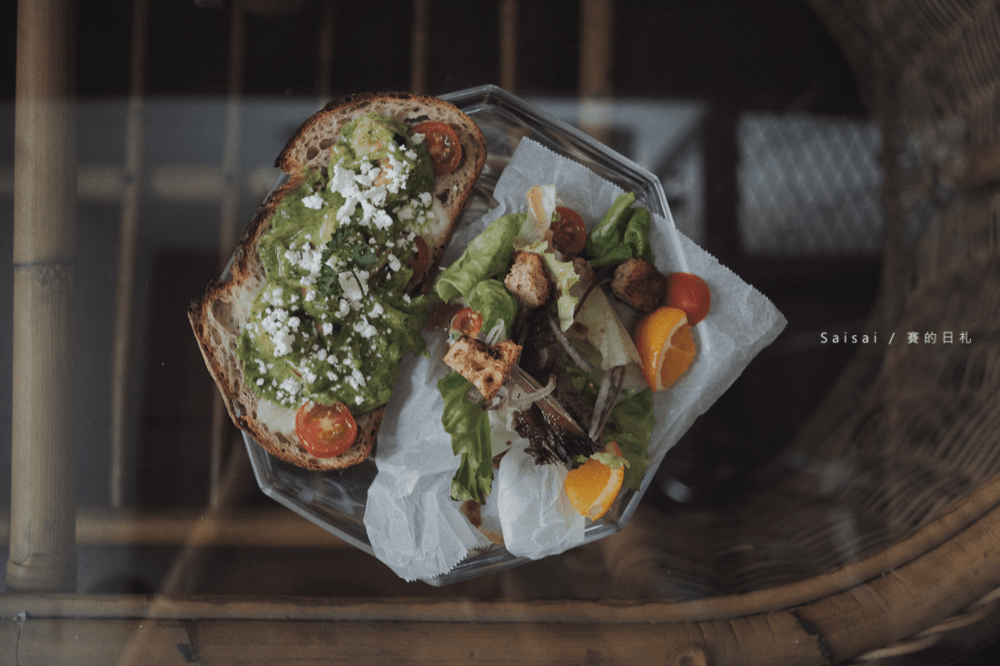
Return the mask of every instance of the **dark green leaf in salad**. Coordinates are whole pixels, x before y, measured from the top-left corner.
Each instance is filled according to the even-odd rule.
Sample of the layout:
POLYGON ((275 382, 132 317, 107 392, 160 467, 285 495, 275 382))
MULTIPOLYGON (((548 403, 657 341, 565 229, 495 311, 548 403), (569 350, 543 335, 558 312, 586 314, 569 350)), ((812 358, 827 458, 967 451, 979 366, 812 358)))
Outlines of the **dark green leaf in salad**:
POLYGON ((636 491, 640 489, 641 480, 649 464, 648 444, 655 421, 652 392, 649 388, 622 398, 612 411, 608 423, 601 438, 603 443, 613 440, 617 442, 628 464, 625 469, 623 485, 636 491))
POLYGON ((451 498, 460 501, 473 500, 482 504, 491 491, 493 478, 492 453, 488 412, 484 410, 485 399, 472 403, 466 397, 473 385, 458 373, 453 371, 438 382, 438 388, 445 402, 442 418, 444 428, 451 436, 453 452, 462 458, 451 484, 451 498))
MULTIPOLYGON (((649 464, 648 446, 655 423, 652 392, 649 388, 638 391, 625 391, 611 410, 607 423, 599 437, 599 442, 602 446, 613 440, 617 442, 626 462, 623 485, 639 491, 641 480, 649 464)), ((600 380, 598 376, 588 374, 573 362, 567 364, 567 369, 582 397, 592 404, 596 402, 599 389, 600 380)), ((581 465, 586 459, 575 461, 581 465)))
POLYGON ((646 208, 632 208, 636 198, 632 192, 619 195, 603 217, 589 234, 584 252, 593 267, 598 268, 618 265, 631 258, 642 258, 651 263, 653 258, 649 242, 650 214, 646 208))
POLYGON ((520 305, 500 280, 491 278, 477 283, 468 295, 469 306, 476 312, 483 316, 482 332, 489 334, 499 321, 503 320, 505 333, 502 339, 509 337, 520 305))
POLYGON ((635 209, 631 215, 623 233, 623 243, 631 249, 633 258, 640 258, 653 265, 654 259, 652 250, 649 240, 649 234, 651 219, 649 211, 645 208, 640 207, 635 209))
POLYGON ((519 213, 500 217, 493 221, 474 239, 470 243, 459 259, 442 271, 437 280, 435 288, 439 297, 446 303, 460 295, 466 299, 473 288, 480 280, 495 277, 507 271, 514 252, 514 242, 522 225, 527 218, 527 213, 519 213))

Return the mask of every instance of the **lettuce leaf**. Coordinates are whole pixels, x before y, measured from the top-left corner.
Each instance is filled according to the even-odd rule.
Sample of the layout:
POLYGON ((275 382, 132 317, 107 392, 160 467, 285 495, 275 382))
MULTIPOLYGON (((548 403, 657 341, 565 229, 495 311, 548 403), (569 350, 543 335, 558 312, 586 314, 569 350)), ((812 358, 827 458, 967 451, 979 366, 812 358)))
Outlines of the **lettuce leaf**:
POLYGON ((637 348, 609 298, 601 288, 594 290, 581 307, 574 320, 580 324, 579 333, 574 333, 573 338, 580 334, 601 354, 601 368, 606 370, 633 362, 641 365, 641 360, 637 348))
POLYGON ((573 261, 560 261, 553 252, 548 251, 548 242, 540 241, 529 246, 524 249, 537 253, 542 258, 546 265, 550 276, 554 280, 558 294, 556 302, 558 316, 561 330, 566 331, 573 323, 573 317, 579 298, 577 291, 572 289, 581 278, 573 261))
POLYGON ((640 207, 635 210, 630 217, 623 233, 623 244, 629 247, 633 257, 641 258, 651 264, 655 262, 651 245, 649 241, 649 233, 651 222, 649 210, 640 207))
POLYGON ((507 339, 512 329, 520 305, 499 279, 488 278, 475 284, 467 298, 469 306, 475 311, 483 316, 482 331, 487 332, 492 331, 497 322, 502 320, 504 324, 504 333, 497 341, 507 339))
POLYGON ((621 262, 617 260, 623 241, 624 228, 630 214, 631 207, 635 200, 635 195, 631 193, 625 193, 618 196, 603 217, 589 233, 584 252, 589 258, 593 267, 599 267, 621 262))
POLYGON ((484 408, 485 399, 473 404, 465 398, 473 384, 456 372, 452 372, 438 381, 438 388, 444 400, 442 419, 445 431, 451 435, 453 453, 461 456, 461 462, 451 482, 451 498, 459 501, 474 500, 482 504, 491 492, 493 476, 491 439, 488 413, 484 408))
POLYGON ((507 270, 514 252, 514 242, 518 235, 522 224, 527 218, 528 213, 519 213, 500 217, 493 221, 477 236, 470 243, 459 259, 442 271, 436 282, 435 288, 439 297, 446 303, 460 295, 467 299, 474 286, 483 279, 495 277, 507 270))
POLYGON ((625 468, 623 485, 638 492, 644 474, 649 465, 650 460, 648 446, 655 420, 652 391, 646 389, 623 398, 613 409, 601 438, 602 444, 612 440, 617 442, 627 463, 625 468))
POLYGON ((589 234, 584 252, 594 268, 618 265, 631 258, 641 258, 653 264, 653 255, 648 238, 651 220, 649 212, 646 208, 631 208, 636 199, 634 193, 625 193, 618 196, 603 217, 589 234))

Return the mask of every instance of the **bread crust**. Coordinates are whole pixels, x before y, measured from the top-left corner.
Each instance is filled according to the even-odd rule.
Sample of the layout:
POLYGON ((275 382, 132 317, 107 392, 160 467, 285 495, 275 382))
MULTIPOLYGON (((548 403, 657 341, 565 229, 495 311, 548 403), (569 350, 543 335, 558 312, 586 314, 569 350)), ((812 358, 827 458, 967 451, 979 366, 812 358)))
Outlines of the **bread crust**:
POLYGON ((355 442, 346 453, 330 458, 317 458, 308 453, 294 433, 294 412, 259 399, 245 383, 236 348, 244 326, 249 320, 254 297, 266 279, 257 249, 260 239, 270 228, 270 221, 281 201, 302 182, 308 170, 324 166, 344 124, 373 111, 393 118, 411 127, 425 120, 443 121, 456 129, 463 151, 462 161, 453 172, 435 179, 433 194, 445 212, 446 221, 428 241, 431 267, 426 271, 415 291, 426 292, 486 160, 486 139, 473 121, 456 107, 436 98, 408 93, 365 93, 334 101, 306 120, 288 141, 275 163, 289 178, 268 195, 246 227, 238 243, 229 268, 230 278, 211 280, 203 297, 189 306, 188 317, 208 369, 223 396, 228 413, 236 426, 250 434, 267 452, 301 468, 321 471, 346 468, 364 461, 372 451, 386 407, 354 415, 358 427, 355 442))

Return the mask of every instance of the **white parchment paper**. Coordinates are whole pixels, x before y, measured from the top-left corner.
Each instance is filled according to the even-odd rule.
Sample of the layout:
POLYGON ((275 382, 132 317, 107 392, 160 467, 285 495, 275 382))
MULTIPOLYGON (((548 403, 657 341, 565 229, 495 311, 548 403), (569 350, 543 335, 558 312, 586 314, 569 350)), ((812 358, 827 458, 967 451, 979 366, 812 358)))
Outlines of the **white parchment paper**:
MULTIPOLYGON (((380 430, 375 460, 379 472, 368 492, 365 523, 374 554, 405 580, 428 579, 448 572, 474 549, 489 546, 491 542, 460 513, 460 505, 449 498, 450 482, 461 458, 452 453, 450 438, 441 424, 443 402, 435 383, 449 370, 437 359, 438 338, 425 334, 432 356, 406 358, 380 430)), ((665 273, 681 271, 699 274, 711 288, 712 306, 708 317, 692 329, 699 353, 691 367, 671 389, 654 394, 656 422, 650 441, 650 467, 641 483, 644 492, 662 458, 701 413, 705 412, 733 382, 757 353, 777 337, 786 321, 771 302, 677 230, 671 219, 653 214, 650 239, 659 269, 665 273)), ((561 466, 535 464, 516 442, 497 471, 491 496, 483 510, 483 525, 499 526, 508 552, 535 559, 559 553, 583 542, 585 519, 574 511, 561 491, 566 472, 561 466)), ((501 215, 526 210, 525 194, 532 185, 555 184, 559 204, 575 209, 591 226, 598 221, 622 190, 578 163, 562 157, 530 139, 522 139, 492 193, 499 205, 488 214, 458 229, 442 265, 449 265, 487 224, 501 215)))

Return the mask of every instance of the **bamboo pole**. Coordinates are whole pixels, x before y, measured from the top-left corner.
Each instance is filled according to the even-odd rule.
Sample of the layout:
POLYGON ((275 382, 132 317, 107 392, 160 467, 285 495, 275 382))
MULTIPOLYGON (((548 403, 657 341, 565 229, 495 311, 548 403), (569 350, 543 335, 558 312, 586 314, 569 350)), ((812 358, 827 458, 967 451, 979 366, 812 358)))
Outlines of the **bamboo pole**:
POLYGON ((581 129, 603 143, 609 143, 611 128, 611 114, 610 101, 613 91, 611 76, 613 53, 614 0, 583 0, 581 11, 579 73, 580 123, 581 129))
POLYGON ((76 145, 72 71, 74 10, 69 0, 20 0, 18 4, 15 117, 15 142, 13 366, 12 490, 10 551, 7 566, 7 586, 11 589, 29 591, 73 591, 76 585, 75 504, 73 315, 76 249, 76 145))
MULTIPOLYGON (((81 508, 76 515, 76 541, 79 546, 95 546, 201 548, 289 548, 343 550, 355 548, 330 533, 276 503, 273 508, 234 509, 211 513, 200 509, 175 507, 113 510, 93 507, 81 508)), ((5 517, 0 523, 0 542, 6 542, 9 536, 9 524, 5 517)))
POLYGON ((429 0, 413 0, 413 19, 411 35, 411 53, 410 92, 421 94, 426 92, 427 85, 429 16, 430 6, 429 0))
POLYGON ((226 130, 223 159, 223 174, 226 187, 223 193, 219 242, 219 259, 220 265, 227 263, 235 247, 238 235, 237 222, 240 189, 239 180, 236 176, 240 165, 241 102, 244 52, 245 48, 245 11, 241 2, 235 2, 231 11, 226 130))
POLYGON ((509 92, 516 93, 518 60, 517 56, 518 46, 518 0, 501 0, 499 13, 500 35, 500 86, 509 92))
MULTIPOLYGON (((219 253, 218 258, 220 268, 228 262, 237 242, 238 215, 240 194, 240 183, 237 177, 239 166, 241 119, 241 102, 245 29, 245 16, 243 4, 237 1, 231 11, 227 113, 223 160, 224 187, 220 210, 219 253)), ((210 476, 209 503, 216 508, 220 502, 220 486, 223 470, 225 447, 231 431, 230 421, 221 394, 216 391, 213 397, 212 432, 210 447, 210 476)))
POLYGON ((122 192, 113 343, 111 414, 111 453, 109 487, 110 504, 119 508, 124 502, 128 403, 135 266, 136 261, 140 199, 140 176, 143 145, 143 102, 148 6, 148 0, 134 0, 133 9, 130 90, 126 123, 125 168, 126 175, 122 192))
POLYGON ((331 84, 333 77, 333 63, 335 48, 336 16, 336 5, 335 0, 325 0, 323 4, 317 39, 317 88, 316 92, 321 104, 327 103, 331 96, 331 84))

